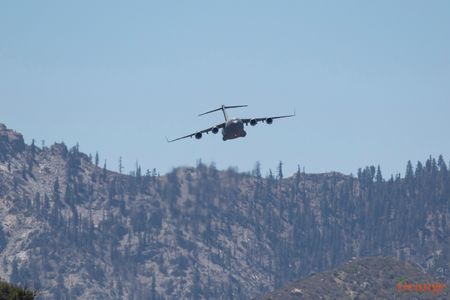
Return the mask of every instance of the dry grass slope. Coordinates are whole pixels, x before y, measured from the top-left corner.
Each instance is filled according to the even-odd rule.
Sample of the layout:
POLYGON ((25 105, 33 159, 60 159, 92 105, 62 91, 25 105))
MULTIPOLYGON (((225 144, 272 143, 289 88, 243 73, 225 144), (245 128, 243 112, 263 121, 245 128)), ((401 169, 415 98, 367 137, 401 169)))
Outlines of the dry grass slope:
POLYGON ((333 270, 313 274, 307 277, 292 283, 286 285, 279 289, 262 296, 260 300, 316 299, 343 299, 356 299, 360 300, 365 299, 450 299, 450 294, 448 288, 439 293, 433 295, 431 292, 406 292, 397 288, 399 282, 416 284, 433 283, 437 283, 440 281, 433 278, 424 272, 418 265, 402 261, 388 257, 371 257, 352 260, 333 270))

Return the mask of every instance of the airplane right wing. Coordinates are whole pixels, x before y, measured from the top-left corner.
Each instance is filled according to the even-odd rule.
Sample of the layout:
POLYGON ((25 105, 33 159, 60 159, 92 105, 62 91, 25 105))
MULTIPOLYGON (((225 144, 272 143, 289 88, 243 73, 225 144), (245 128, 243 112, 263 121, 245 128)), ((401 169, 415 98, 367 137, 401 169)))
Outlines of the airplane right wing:
POLYGON ((247 125, 249 124, 253 126, 257 124, 259 122, 267 122, 265 123, 270 124, 272 123, 274 119, 278 119, 283 118, 293 117, 296 115, 294 111, 294 114, 290 115, 277 116, 260 118, 251 118, 241 119, 243 123, 244 123, 247 125))

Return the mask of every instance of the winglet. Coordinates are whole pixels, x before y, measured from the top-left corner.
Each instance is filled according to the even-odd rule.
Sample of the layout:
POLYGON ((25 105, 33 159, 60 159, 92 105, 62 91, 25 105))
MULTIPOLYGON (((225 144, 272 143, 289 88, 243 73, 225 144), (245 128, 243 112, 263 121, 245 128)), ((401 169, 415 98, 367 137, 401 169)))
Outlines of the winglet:
POLYGON ((168 144, 169 142, 170 144, 170 142, 167 137, 166 135, 165 138, 168 144))

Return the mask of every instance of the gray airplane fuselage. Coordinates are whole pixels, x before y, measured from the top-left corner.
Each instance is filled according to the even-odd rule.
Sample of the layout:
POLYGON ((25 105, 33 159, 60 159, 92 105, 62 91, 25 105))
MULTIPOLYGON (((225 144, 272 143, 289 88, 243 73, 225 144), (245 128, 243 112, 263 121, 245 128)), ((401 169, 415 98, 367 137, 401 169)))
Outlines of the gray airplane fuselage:
POLYGON ((244 137, 246 136, 246 132, 244 129, 244 125, 241 119, 233 118, 233 119, 227 120, 225 125, 223 129, 222 130, 223 139, 224 141, 237 138, 240 137, 244 137))

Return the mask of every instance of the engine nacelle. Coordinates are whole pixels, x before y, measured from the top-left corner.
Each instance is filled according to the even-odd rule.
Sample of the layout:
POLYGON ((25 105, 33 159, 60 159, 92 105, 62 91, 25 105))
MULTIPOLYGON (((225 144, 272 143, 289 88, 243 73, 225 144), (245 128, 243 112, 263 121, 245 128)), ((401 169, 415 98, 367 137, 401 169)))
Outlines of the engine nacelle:
POLYGON ((217 134, 219 130, 219 128, 215 127, 213 128, 211 129, 213 130, 211 130, 213 134, 217 134))
POLYGON ((197 139, 201 139, 202 138, 202 134, 203 133, 199 132, 195 134, 195 138, 197 139))
POLYGON ((270 125, 271 124, 273 123, 273 119, 271 118, 267 118, 266 121, 266 123, 270 125))
POLYGON ((257 120, 253 119, 250 120, 250 125, 253 126, 255 126, 257 124, 257 120))

